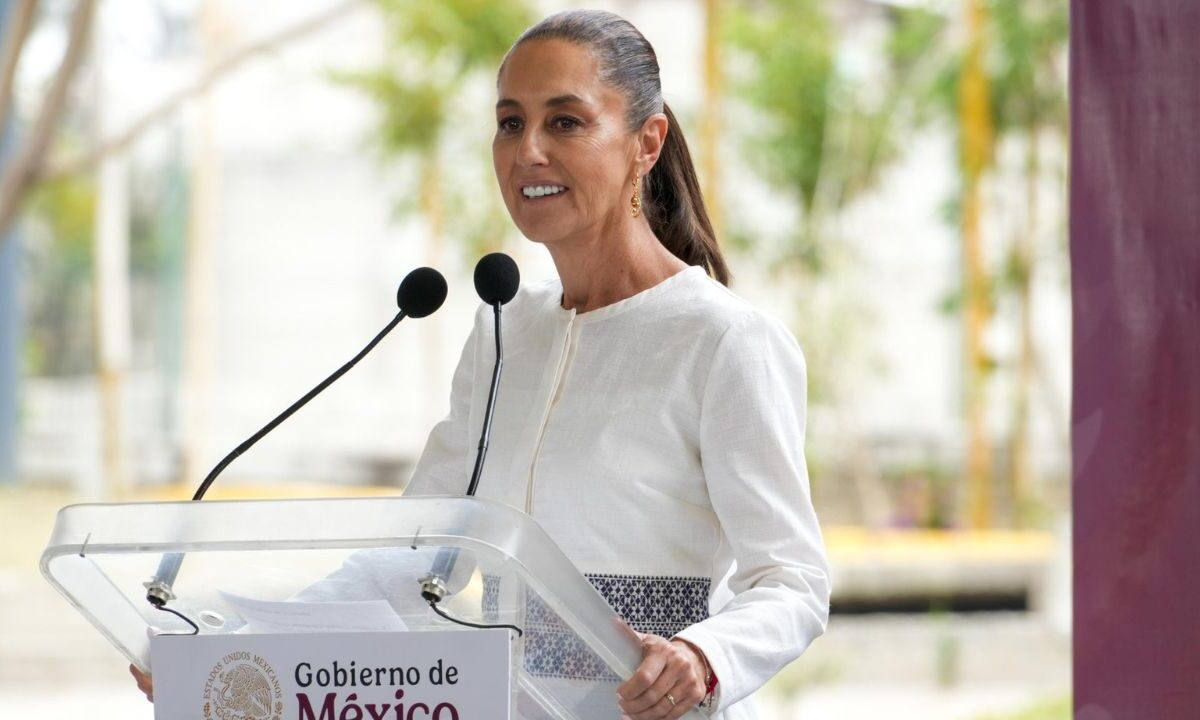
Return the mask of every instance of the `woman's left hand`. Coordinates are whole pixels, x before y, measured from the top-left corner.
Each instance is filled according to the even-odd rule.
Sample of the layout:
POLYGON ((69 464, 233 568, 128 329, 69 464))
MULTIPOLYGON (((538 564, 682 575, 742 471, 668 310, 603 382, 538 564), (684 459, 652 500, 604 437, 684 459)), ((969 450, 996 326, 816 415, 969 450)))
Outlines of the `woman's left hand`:
POLYGON ((698 651, 682 640, 671 641, 656 635, 639 633, 643 651, 642 661, 632 677, 618 687, 618 704, 623 713, 622 720, 674 720, 681 717, 703 700, 705 693, 705 663, 698 651))

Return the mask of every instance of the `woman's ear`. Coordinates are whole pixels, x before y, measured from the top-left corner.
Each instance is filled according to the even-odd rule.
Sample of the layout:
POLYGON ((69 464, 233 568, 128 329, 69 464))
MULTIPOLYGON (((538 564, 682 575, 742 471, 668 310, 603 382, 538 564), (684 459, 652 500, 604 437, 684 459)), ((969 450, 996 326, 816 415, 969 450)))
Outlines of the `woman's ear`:
POLYGON ((669 128, 669 122, 665 114, 657 113, 649 116, 638 133, 638 150, 635 159, 637 167, 641 168, 641 174, 648 174, 657 161, 664 145, 669 128))

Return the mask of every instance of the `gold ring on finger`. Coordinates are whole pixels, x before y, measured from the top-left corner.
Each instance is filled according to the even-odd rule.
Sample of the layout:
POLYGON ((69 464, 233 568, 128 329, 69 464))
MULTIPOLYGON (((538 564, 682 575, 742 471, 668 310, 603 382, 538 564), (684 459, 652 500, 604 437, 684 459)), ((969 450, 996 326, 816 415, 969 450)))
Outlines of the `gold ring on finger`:
POLYGON ((668 693, 666 697, 671 704, 672 706, 676 706, 677 702, 673 696, 674 695, 672 695, 668 693))

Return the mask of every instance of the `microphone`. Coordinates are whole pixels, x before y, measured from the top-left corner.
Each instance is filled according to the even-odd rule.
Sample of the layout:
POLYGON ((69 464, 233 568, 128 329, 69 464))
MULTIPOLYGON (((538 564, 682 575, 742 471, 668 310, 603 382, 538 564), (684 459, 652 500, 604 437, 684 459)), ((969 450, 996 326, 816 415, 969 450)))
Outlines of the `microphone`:
MULTIPOLYGON (((476 458, 466 495, 474 496, 480 479, 488 447, 495 406, 503 364, 503 352, 501 326, 501 307, 513 299, 519 289, 520 279, 518 267, 511 257, 502 253, 492 253, 482 257, 474 269, 474 285, 482 301, 492 306, 494 318, 496 356, 476 458)), ((439 551, 429 574, 421 582, 421 596, 434 606, 448 594, 447 583, 455 565, 458 549, 442 547, 439 551)))
POLYGON ((520 280, 517 265, 508 255, 501 253, 492 253, 485 256, 477 263, 474 273, 474 284, 477 292, 482 300, 493 307, 495 331, 496 357, 476 460, 467 492, 468 497, 474 495, 480 478, 488 446, 495 404, 503 362, 503 353, 501 335, 501 306, 510 302, 518 290, 520 280))
POLYGON ((473 277, 476 290, 482 301, 490 305, 506 304, 513 298, 519 289, 520 277, 518 267, 511 257, 503 253, 496 252, 487 255, 480 259, 475 268, 473 277))
MULTIPOLYGON (((436 270, 425 266, 412 271, 404 278, 397 292, 398 314, 359 353, 228 454, 211 470, 194 494, 192 501, 201 500, 218 475, 237 458, 343 375, 364 357, 405 317, 422 318, 430 315, 442 306, 446 298, 448 289, 444 277, 436 270)), ((153 578, 144 584, 147 589, 146 600, 157 608, 163 609, 167 602, 175 597, 172 588, 183 560, 183 553, 169 553, 164 555, 153 578)))

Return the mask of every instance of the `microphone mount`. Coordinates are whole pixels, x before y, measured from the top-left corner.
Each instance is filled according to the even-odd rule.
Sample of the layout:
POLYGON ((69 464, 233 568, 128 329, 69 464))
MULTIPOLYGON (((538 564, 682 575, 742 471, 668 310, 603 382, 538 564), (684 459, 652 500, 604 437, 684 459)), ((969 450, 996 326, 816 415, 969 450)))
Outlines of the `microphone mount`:
MULTIPOLYGON (((492 253, 482 257, 474 269, 474 285, 482 301, 492 307, 494 320, 494 330, 496 355, 476 458, 466 494, 474 497, 480 480, 488 448, 503 364, 502 324, 501 320, 502 306, 512 300, 519 288, 520 277, 517 265, 508 255, 501 253, 492 253)), ((420 594, 432 607, 449 595, 448 581, 455 565, 458 554, 458 549, 443 547, 437 554, 429 574, 420 580, 420 594)))

